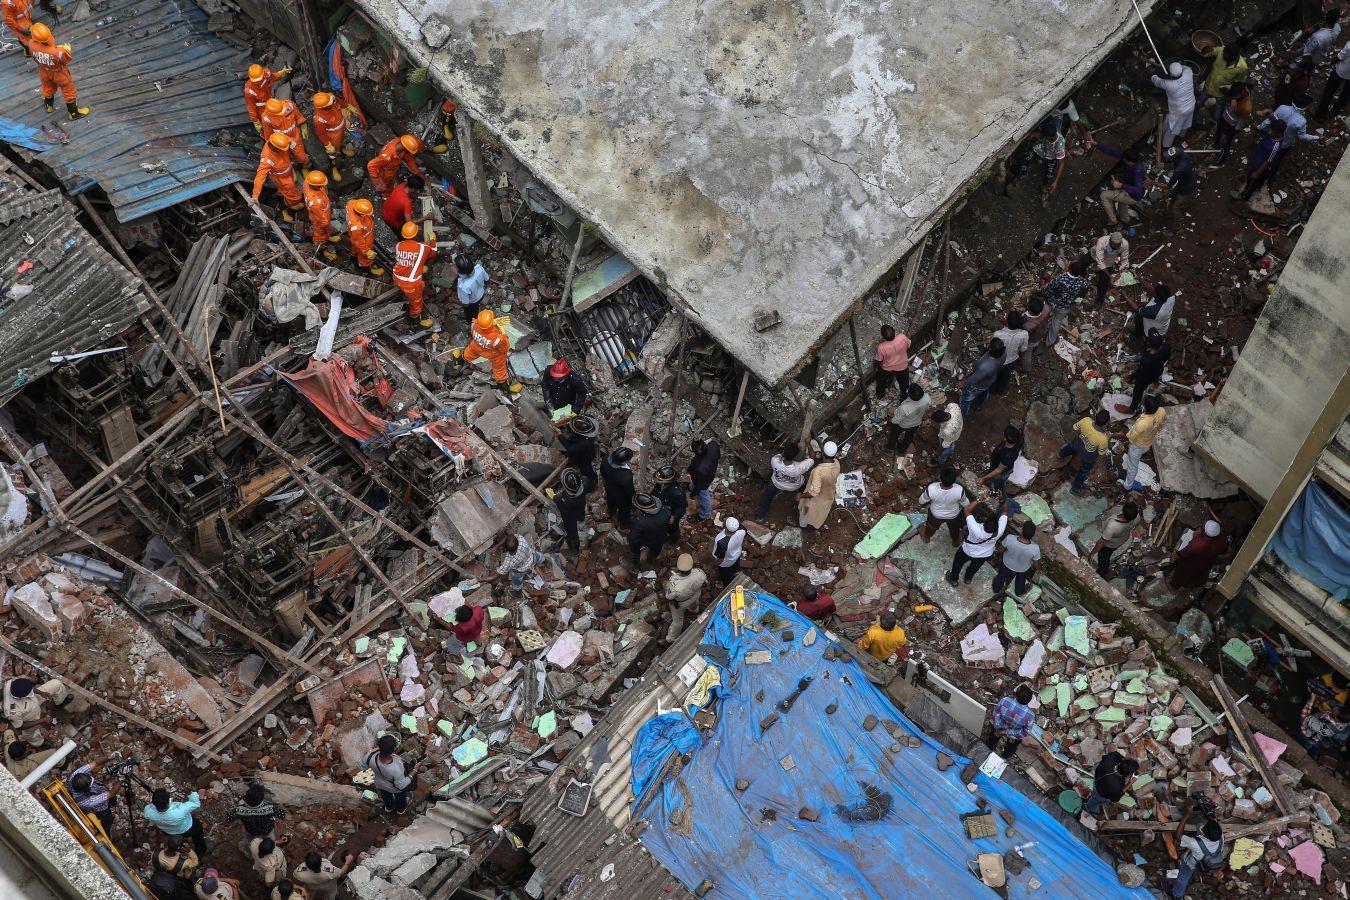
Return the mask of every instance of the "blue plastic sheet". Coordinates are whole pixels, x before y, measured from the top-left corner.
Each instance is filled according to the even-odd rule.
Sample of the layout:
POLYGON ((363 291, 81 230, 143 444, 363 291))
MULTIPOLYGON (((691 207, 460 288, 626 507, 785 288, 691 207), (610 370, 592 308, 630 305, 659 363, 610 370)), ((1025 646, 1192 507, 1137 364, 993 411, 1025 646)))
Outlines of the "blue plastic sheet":
POLYGON ((1350 595, 1350 515, 1317 483, 1311 481, 1293 506, 1271 543, 1271 547, 1289 567, 1332 594, 1335 599, 1342 602, 1350 595))
POLYGON ((634 816, 650 822, 639 839, 689 890, 712 880, 711 898, 790 898, 993 897, 967 866, 982 852, 1005 853, 1020 844, 1030 866, 1017 875, 1008 872, 1008 897, 1147 898, 1148 892, 1123 888, 1111 867, 1055 819, 1006 783, 978 775, 979 796, 1015 815, 1015 836, 1006 838, 1001 817, 997 838, 968 840, 960 816, 977 811, 976 798, 958 777, 968 760, 957 757, 945 773, 937 767, 937 753, 947 751, 904 717, 851 660, 824 661, 823 653, 832 643, 820 632, 810 648, 802 645, 813 623, 771 596, 747 593, 748 622, 754 624, 770 611, 782 624, 734 634, 724 600, 709 618, 703 641, 729 650, 715 724, 701 736, 683 712, 667 713, 643 725, 632 749, 634 816), (678 776, 653 785, 670 755, 679 751, 691 757, 678 776), (897 742, 888 729, 920 738, 919 748, 891 749, 897 742), (805 676, 812 679, 789 711, 777 709, 805 676), (771 664, 745 664, 747 652, 770 650, 771 664), (759 722, 774 711, 780 719, 763 732, 759 722), (797 817, 805 806, 821 816, 814 822, 797 817), (879 721, 870 732, 861 726, 869 714, 879 721), (750 782, 745 792, 734 789, 738 778, 750 782))

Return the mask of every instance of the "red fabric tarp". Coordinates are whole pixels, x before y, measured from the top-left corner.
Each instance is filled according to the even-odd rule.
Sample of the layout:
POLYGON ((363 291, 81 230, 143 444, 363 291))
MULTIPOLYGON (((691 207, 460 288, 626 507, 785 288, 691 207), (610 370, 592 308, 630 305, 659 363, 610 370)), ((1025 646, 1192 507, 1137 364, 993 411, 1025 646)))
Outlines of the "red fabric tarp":
POLYGON ((360 390, 351 366, 337 355, 325 361, 310 359, 306 369, 296 374, 280 373, 288 382, 305 396, 335 425, 346 435, 358 441, 366 441, 383 435, 388 431, 389 422, 365 409, 358 401, 360 390))

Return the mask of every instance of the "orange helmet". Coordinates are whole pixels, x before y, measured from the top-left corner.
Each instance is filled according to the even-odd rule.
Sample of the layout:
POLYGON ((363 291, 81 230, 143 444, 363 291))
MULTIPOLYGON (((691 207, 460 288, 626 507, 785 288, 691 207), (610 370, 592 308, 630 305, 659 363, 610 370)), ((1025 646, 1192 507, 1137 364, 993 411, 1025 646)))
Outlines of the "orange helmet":
POLYGON ((373 212, 373 205, 370 200, 363 198, 359 198, 354 201, 352 205, 353 209, 358 213, 362 215, 371 215, 373 212))
POLYGON ((405 150, 411 154, 417 154, 422 150, 423 146, 422 141, 418 138, 409 134, 404 134, 399 139, 400 143, 405 150))
POLYGON ((263 66, 255 63, 250 65, 248 69, 248 79, 251 81, 259 81, 263 79, 266 73, 266 71, 263 66))
POLYGON ((412 239, 417 237, 420 231, 420 226, 415 222, 408 221, 404 223, 401 229, 402 237, 406 239, 412 239))
POLYGON ((52 39, 52 34, 48 26, 40 21, 31 25, 30 34, 33 39, 44 44, 52 39))
POLYGON ((484 309, 479 312, 475 320, 475 327, 484 331, 494 326, 495 320, 494 313, 488 309, 484 309))
POLYGON ((285 108, 283 101, 277 98, 271 98, 266 101, 265 107, 266 111, 274 115, 279 115, 285 108))
POLYGON ((273 133, 269 139, 269 143, 275 148, 281 150, 289 150, 294 142, 285 134, 279 131, 273 133))
POLYGON ((319 92, 314 95, 313 99, 313 103, 316 108, 326 108, 332 105, 334 101, 333 94, 326 92, 319 92))
POLYGON ((314 187, 322 187, 328 185, 328 178, 325 173, 316 169, 307 173, 305 179, 308 184, 314 187))

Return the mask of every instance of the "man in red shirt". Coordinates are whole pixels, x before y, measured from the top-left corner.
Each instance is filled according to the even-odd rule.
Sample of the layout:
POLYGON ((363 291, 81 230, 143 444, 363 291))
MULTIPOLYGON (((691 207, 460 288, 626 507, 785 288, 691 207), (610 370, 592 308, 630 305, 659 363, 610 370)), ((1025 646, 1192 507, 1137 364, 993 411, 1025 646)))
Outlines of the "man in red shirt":
POLYGON ((882 341, 878 344, 875 352, 876 372, 875 384, 877 397, 882 398, 887 394, 890 383, 894 381, 898 383, 902 399, 908 390, 910 378, 909 361, 910 338, 904 334, 897 334, 892 326, 886 325, 881 328, 882 341))
POLYGON ((467 644, 478 640, 483 630, 485 618, 485 607, 464 604, 458 607, 455 611, 456 624, 451 628, 452 632, 462 643, 467 644))
POLYGON ((836 605, 832 595, 819 592, 814 586, 806 586, 800 592, 801 599, 796 603, 797 611, 811 619, 823 623, 836 612, 836 605))
POLYGON ((431 218, 427 216, 418 216, 415 212, 420 193, 425 188, 425 180, 419 176, 413 175, 404 182, 399 184, 384 201, 381 208, 381 217, 392 230, 399 232, 405 223, 411 221, 421 224, 431 218))

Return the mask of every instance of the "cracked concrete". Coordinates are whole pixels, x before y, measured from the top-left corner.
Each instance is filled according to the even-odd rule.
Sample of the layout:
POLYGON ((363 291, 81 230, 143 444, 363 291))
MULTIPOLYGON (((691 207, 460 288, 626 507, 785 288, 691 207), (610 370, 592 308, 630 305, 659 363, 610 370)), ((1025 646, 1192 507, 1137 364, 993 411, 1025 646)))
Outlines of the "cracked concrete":
POLYGON ((775 384, 797 369, 877 281, 913 246, 960 191, 1009 141, 1025 133, 1138 24, 1129 0, 1031 0, 1013 4, 984 0, 954 8, 910 0, 870 3, 842 0, 806 5, 777 0, 744 3, 650 0, 635 7, 585 0, 508 3, 498 0, 357 0, 360 5, 546 184, 585 217, 762 381, 775 384), (767 332, 755 332, 749 305, 777 308, 783 323, 767 332), (421 38, 427 24, 435 51, 421 38))

